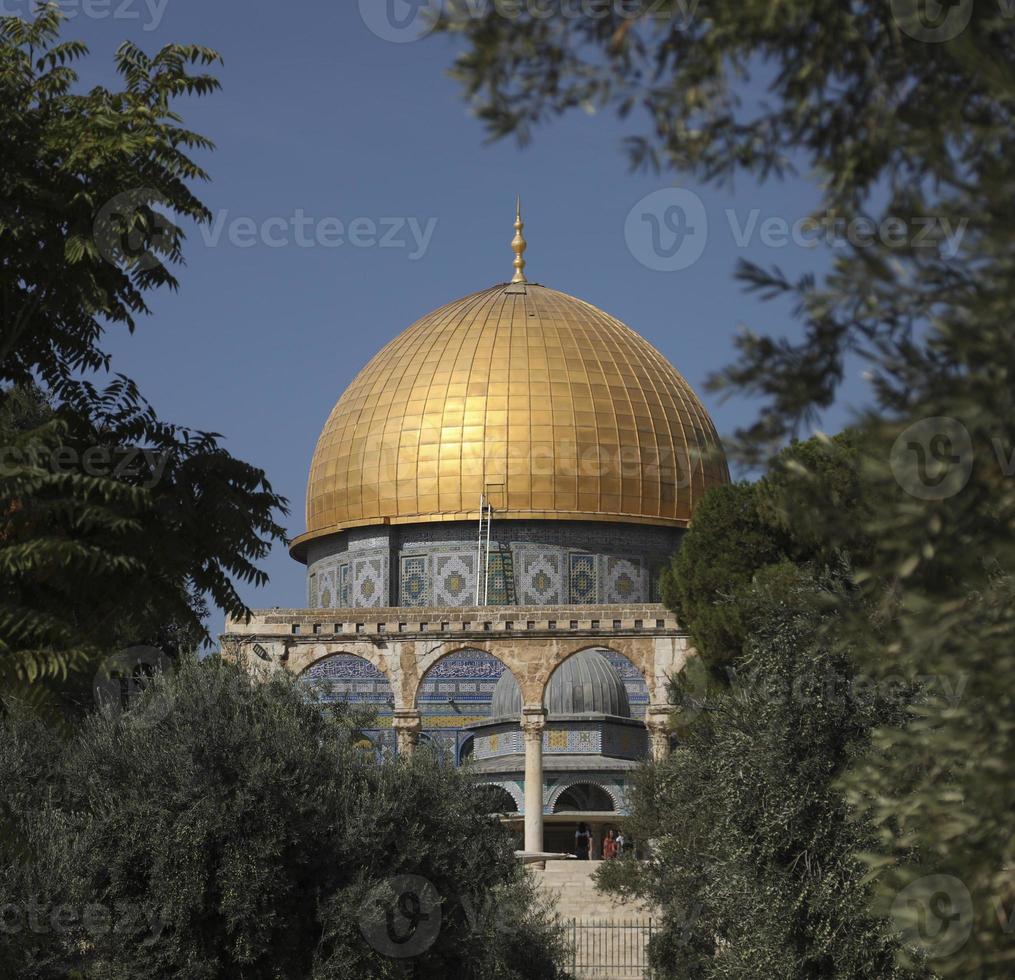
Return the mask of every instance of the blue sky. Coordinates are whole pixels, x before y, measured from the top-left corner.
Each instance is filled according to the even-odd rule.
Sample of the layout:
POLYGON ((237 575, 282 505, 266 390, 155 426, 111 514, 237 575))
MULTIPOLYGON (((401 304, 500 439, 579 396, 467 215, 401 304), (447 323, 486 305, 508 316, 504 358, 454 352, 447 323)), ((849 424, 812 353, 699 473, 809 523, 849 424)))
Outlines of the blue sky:
MULTIPOLYGON (((223 434, 229 451, 265 469, 275 487, 291 499, 290 533, 302 532, 305 483, 313 447, 329 411, 353 376, 380 346, 420 316, 441 304, 511 277, 514 195, 521 192, 525 211, 529 278, 584 298, 627 322, 657 347, 702 395, 705 377, 731 360, 733 336, 742 325, 760 332, 797 333, 787 309, 744 294, 732 277, 738 258, 779 265, 790 274, 827 267, 829 251, 782 241, 777 224, 761 234, 765 218, 791 223, 805 216, 817 202, 816 188, 804 178, 759 187, 743 179, 728 194, 684 180, 674 198, 674 178, 630 174, 619 142, 627 130, 609 116, 574 115, 540 131, 527 149, 505 141, 491 146, 445 73, 455 49, 445 37, 396 44, 370 29, 386 0, 369 0, 365 18, 357 0, 292 0, 284 5, 257 0, 67 0, 64 7, 76 13, 64 33, 88 42, 92 54, 80 68, 84 83, 109 82, 115 46, 128 36, 151 52, 172 41, 201 42, 223 53, 222 93, 178 103, 188 126, 214 139, 218 150, 201 158, 213 180, 199 192, 216 215, 215 227, 191 233, 179 292, 152 296, 153 314, 132 337, 115 333, 106 339, 116 370, 133 377, 164 419, 223 434), (659 271, 682 226, 695 231, 675 270, 659 271), (651 252, 653 209, 663 252, 651 252)), ((253 607, 303 605, 304 571, 279 546, 266 565, 271 585, 243 593, 253 607)), ((721 433, 751 418, 750 404, 704 397, 721 433)), ((823 424, 834 432, 848 417, 840 407, 823 424)), ((23 13, 29 0, 0 0, 7 12, 23 13)))

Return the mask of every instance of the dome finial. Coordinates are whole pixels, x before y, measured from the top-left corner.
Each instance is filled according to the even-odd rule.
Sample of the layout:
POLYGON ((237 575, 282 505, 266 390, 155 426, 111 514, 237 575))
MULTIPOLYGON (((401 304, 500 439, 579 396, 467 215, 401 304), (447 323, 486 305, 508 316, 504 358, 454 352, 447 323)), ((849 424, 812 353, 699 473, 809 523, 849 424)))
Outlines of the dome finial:
POLYGON ((512 284, 527 282, 524 272, 526 264, 524 256, 527 247, 527 243, 522 233, 524 226, 521 214, 520 194, 516 203, 516 219, 514 225, 516 234, 512 242, 512 248, 515 255, 513 264, 515 271, 512 284))

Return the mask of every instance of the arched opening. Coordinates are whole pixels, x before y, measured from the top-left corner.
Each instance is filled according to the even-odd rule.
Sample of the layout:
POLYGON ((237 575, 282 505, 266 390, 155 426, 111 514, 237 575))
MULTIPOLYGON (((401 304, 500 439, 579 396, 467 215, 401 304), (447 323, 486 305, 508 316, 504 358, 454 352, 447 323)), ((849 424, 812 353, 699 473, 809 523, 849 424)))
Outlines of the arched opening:
POLYGON ((490 717, 493 693, 498 681, 508 669, 498 658, 484 651, 469 648, 451 652, 432 665, 421 680, 416 697, 423 732, 431 741, 440 745, 450 758, 459 763, 473 751, 472 731, 467 727, 490 717))
POLYGON ((460 766, 473 756, 475 745, 475 735, 468 735, 461 740, 458 756, 458 761, 460 766))
POLYGON ((570 786, 559 795, 553 807, 553 813, 588 812, 615 812, 615 807, 613 799, 607 791, 598 785, 582 783, 570 786))
POLYGON ((397 743, 392 726, 394 703, 393 691, 386 675, 367 660, 352 654, 337 653, 317 661, 300 674, 299 683, 313 699, 326 709, 341 704, 366 712, 366 718, 361 721, 356 733, 357 742, 370 741, 378 754, 397 751, 397 743))
POLYGON ((487 812, 497 814, 519 813, 519 809, 516 800, 508 790, 499 784, 481 784, 478 789, 487 812))

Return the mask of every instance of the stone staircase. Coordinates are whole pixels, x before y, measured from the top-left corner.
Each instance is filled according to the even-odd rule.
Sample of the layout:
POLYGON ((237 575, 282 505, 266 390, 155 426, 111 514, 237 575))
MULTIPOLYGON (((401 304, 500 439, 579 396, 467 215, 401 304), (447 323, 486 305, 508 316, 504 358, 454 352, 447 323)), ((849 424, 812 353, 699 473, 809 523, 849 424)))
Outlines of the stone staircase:
POLYGON ((539 890, 553 900, 557 912, 565 922, 571 953, 570 970, 578 980, 648 980, 652 975, 649 965, 647 946, 652 932, 652 911, 640 903, 621 902, 616 896, 597 890, 593 876, 603 862, 581 861, 546 861, 546 870, 530 869, 539 890))
POLYGON ((546 861, 546 870, 530 869, 540 891, 553 899, 556 910, 562 918, 601 922, 627 922, 646 921, 654 915, 649 908, 639 903, 623 902, 618 896, 597 890, 593 876, 603 863, 602 861, 562 861, 546 861))

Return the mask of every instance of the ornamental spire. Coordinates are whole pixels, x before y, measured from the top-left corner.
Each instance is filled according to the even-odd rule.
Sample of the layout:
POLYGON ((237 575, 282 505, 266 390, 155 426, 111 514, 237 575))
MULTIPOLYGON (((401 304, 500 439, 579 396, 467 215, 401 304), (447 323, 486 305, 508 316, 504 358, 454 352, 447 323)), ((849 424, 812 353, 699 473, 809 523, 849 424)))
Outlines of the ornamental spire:
POLYGON ((524 256, 527 247, 527 243, 522 233, 524 226, 521 214, 520 196, 518 196, 516 206, 516 219, 514 224, 515 234, 512 244, 512 249, 515 255, 513 264, 515 271, 512 284, 527 282, 524 272, 526 264, 524 256))

